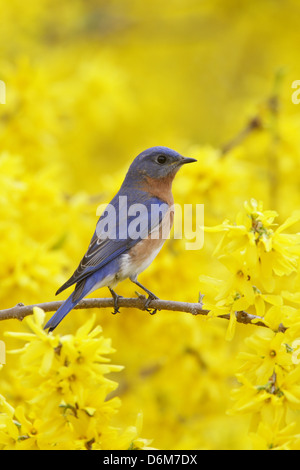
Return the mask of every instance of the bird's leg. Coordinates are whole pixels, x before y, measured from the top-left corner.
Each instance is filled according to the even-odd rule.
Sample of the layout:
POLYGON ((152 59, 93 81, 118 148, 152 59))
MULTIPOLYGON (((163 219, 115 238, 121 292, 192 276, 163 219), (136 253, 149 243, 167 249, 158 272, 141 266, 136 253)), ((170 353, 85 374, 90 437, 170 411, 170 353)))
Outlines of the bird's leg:
POLYGON ((156 313, 157 311, 157 309, 150 310, 149 308, 148 308, 151 301, 151 300, 158 299, 158 297, 145 287, 140 283, 138 282, 136 278, 130 278, 130 280, 142 289, 148 294, 148 298, 146 300, 144 307, 144 309, 150 313, 152 315, 156 313))
POLYGON ((113 314, 120 313, 118 305, 118 300, 123 296, 118 295, 112 288, 108 286, 109 289, 112 296, 114 300, 114 311, 112 312, 113 314))

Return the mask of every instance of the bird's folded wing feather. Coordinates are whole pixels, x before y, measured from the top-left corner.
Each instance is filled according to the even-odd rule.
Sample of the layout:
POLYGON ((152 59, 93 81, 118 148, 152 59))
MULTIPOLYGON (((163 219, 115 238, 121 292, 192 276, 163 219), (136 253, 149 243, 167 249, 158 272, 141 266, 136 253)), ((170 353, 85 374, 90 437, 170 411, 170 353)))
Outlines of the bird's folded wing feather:
POLYGON ((93 236, 87 251, 76 270, 69 280, 57 291, 57 294, 74 284, 79 282, 131 248, 142 239, 147 237, 151 231, 158 226, 170 208, 167 203, 156 197, 149 197, 148 193, 141 191, 133 191, 129 194, 123 195, 119 192, 113 199, 101 216, 98 221, 96 230, 93 236))

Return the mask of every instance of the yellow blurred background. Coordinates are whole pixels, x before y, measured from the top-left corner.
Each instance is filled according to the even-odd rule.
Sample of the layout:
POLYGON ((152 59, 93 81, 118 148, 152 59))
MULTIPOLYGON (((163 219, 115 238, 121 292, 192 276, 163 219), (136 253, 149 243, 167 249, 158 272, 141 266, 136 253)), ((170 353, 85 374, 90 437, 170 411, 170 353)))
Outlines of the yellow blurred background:
MULTIPOLYGON (((292 83, 300 78, 299 43, 300 4, 295 0, 225 0, 171 0, 167 2, 127 0, 76 0, 69 2, 54 0, 26 1, 1 2, 0 37, 0 79, 6 84, 6 104, 0 104, 0 310, 22 302, 28 304, 54 300, 56 290, 76 268, 87 247, 97 221, 96 212, 98 204, 109 201, 117 190, 132 159, 143 150, 154 145, 164 145, 199 160, 192 168, 184 168, 174 182, 175 202, 205 204, 205 225, 218 225, 227 217, 232 219, 250 197, 263 200, 265 208, 278 211, 280 223, 299 207, 300 106, 292 103, 292 83)), ((232 342, 225 341, 226 320, 193 317, 184 313, 161 312, 152 317, 144 312, 123 309, 116 317, 107 310, 97 311, 97 322, 101 324, 104 336, 112 338, 113 362, 124 366, 124 371, 114 374, 119 387, 115 392, 123 402, 116 419, 117 425, 130 424, 141 411, 143 415, 142 436, 153 440, 152 446, 162 449, 244 449, 250 447, 248 432, 250 417, 229 415, 231 388, 236 385, 235 355, 244 347, 244 338, 256 327, 239 326, 232 342)), ((185 251, 182 241, 170 240, 150 268, 141 276, 140 280, 162 299, 197 301, 199 292, 208 295, 199 276, 224 277, 224 268, 211 256, 219 239, 218 235, 206 233, 204 249, 194 252, 185 251)), ((1 390, 14 404, 23 398, 14 394, 12 378, 17 367, 14 357, 9 356, 1 374, 1 390)), ((60 334, 74 333, 91 311, 72 311, 59 327, 60 334)), ((27 327, 12 320, 0 324, 0 340, 6 330, 23 331, 27 327)), ((116 289, 121 295, 134 296, 134 285, 126 281, 116 289)), ((109 296, 108 290, 103 289, 98 296, 109 296)))

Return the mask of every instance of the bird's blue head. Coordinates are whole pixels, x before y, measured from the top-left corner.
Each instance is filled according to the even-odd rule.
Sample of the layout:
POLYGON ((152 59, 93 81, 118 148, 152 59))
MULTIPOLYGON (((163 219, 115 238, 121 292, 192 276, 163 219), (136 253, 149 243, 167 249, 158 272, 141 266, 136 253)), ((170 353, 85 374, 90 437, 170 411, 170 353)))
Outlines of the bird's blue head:
POLYGON ((133 181, 138 179, 139 180, 145 178, 158 179, 165 178, 169 176, 175 176, 176 172, 180 169, 182 165, 187 163, 196 162, 196 159, 184 157, 174 150, 161 146, 157 146, 148 149, 139 154, 132 163, 125 178, 133 181))

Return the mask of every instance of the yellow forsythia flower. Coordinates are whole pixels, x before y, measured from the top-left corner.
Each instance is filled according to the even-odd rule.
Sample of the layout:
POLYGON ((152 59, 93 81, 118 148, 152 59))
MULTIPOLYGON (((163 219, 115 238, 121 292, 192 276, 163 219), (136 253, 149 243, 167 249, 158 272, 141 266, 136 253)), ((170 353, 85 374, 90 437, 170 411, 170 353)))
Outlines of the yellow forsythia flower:
POLYGON ((99 326, 93 327, 95 316, 91 316, 77 331, 75 335, 48 335, 43 329, 45 315, 43 311, 36 307, 33 315, 25 320, 32 333, 8 332, 6 335, 26 342, 21 349, 10 352, 19 355, 20 367, 17 379, 21 386, 30 391, 26 401, 22 402, 14 409, 2 398, 0 414, 1 423, 0 432, 0 448, 5 449, 124 449, 145 447, 148 442, 139 437, 141 426, 133 426, 123 431, 112 425, 111 421, 121 405, 120 400, 116 397, 107 398, 118 385, 106 377, 107 374, 120 371, 122 367, 113 365, 109 361, 109 357, 114 351, 111 346, 111 342, 103 337, 99 326))

